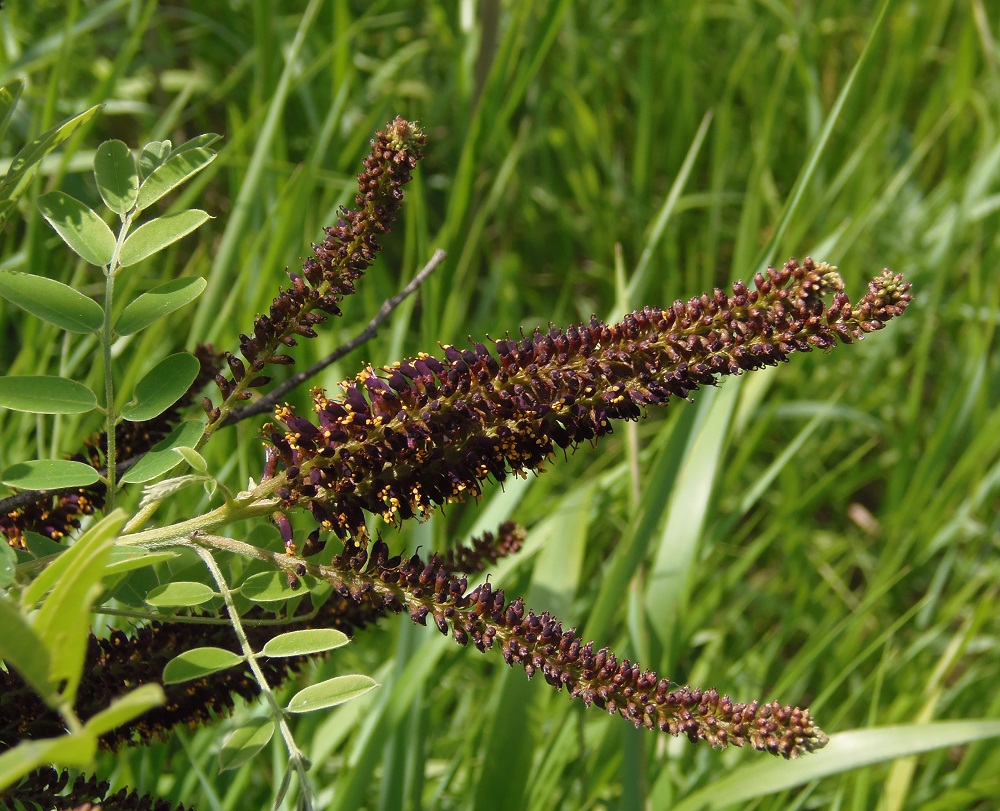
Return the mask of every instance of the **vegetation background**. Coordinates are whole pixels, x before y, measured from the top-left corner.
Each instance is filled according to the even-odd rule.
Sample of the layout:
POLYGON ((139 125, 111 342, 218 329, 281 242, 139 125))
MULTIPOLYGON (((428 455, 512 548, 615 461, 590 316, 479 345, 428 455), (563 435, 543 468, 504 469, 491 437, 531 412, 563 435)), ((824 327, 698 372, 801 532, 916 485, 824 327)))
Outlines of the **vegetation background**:
MULTIPOLYGON (((98 101, 105 110, 42 171, 0 244, 0 267, 46 273, 87 290, 92 281, 36 213, 34 198, 53 187, 96 202, 89 167, 101 140, 185 139, 210 130, 225 135, 221 155, 175 203, 204 207, 217 219, 124 278, 136 292, 183 273, 209 279, 199 302, 123 349, 120 374, 132 383, 167 353, 205 340, 230 349, 347 201, 371 134, 397 113, 422 122, 430 143, 384 253, 338 321, 296 351, 300 369, 346 340, 441 247, 450 258, 380 335, 318 381, 331 387, 367 362, 384 363, 450 342, 668 304, 798 255, 838 264, 853 298, 883 265, 907 274, 917 298, 908 314, 862 346, 811 356, 695 394, 532 478, 385 537, 395 549, 439 549, 512 516, 531 529, 526 550, 497 567, 491 582, 677 682, 807 706, 827 732, 957 719, 1000 720, 1000 549, 1000 383, 996 332, 1000 311, 1000 15, 991 0, 857 2, 852 0, 776 0, 531 2, 167 0, 9 0, 0 16, 0 85, 22 75, 30 81, 1 154, 98 101)), ((714 750, 642 731, 578 702, 402 617, 384 622, 301 677, 306 682, 348 671, 372 674, 383 687, 324 716, 296 718, 296 737, 311 759, 324 808, 690 808, 988 809, 1000 804, 1000 753, 995 740, 948 748, 938 726, 892 734, 859 758, 865 766, 815 780, 759 753, 714 750), (880 762, 900 741, 938 747, 913 759, 880 762)), ((112 780, 204 809, 266 808, 283 762, 281 746, 238 771, 217 776, 214 755, 229 721, 102 761, 112 780)), ((0 371, 13 374, 60 373, 98 380, 84 338, 63 346, 56 330, 0 304, 0 371)), ((42 437, 33 418, 6 414, 0 425, 0 463, 76 450, 81 425, 64 418, 42 437)), ((204 449, 222 478, 237 488, 262 470, 256 426, 242 423, 204 449)), ((175 502, 176 519, 205 508, 195 500, 175 502)))

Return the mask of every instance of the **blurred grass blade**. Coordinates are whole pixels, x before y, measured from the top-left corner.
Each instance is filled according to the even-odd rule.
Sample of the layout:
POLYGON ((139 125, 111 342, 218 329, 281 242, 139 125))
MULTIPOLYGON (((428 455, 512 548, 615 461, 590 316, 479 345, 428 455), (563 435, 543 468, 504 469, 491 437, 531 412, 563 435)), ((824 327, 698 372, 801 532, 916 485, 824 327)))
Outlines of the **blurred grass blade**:
POLYGON ((965 744, 1000 736, 1000 720, 966 720, 874 728, 840 733, 831 736, 829 744, 822 750, 791 762, 777 760, 761 763, 756 761, 729 773, 686 797, 675 806, 673 811, 702 811, 729 807, 839 773, 872 765, 893 759, 965 744))

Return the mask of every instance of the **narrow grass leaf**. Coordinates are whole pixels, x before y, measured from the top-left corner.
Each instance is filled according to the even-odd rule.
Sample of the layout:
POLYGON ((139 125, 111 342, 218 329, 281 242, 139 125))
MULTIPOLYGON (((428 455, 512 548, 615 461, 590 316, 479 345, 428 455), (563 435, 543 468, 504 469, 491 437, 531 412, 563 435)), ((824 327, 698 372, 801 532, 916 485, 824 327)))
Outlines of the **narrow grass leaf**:
POLYGON ((120 215, 124 215, 132 209, 135 204, 139 189, 139 175, 135 160, 125 143, 119 140, 111 140, 103 143, 97 148, 94 163, 94 174, 100 195, 108 208, 120 215))
POLYGON ((191 607, 203 604, 213 599, 217 595, 210 587, 202 583, 190 581, 176 581, 159 586, 153 589, 147 594, 145 601, 148 605, 158 608, 174 608, 191 607))
POLYGON ((687 596, 692 568, 696 559, 714 488, 729 424, 740 390, 739 380, 731 380, 719 388, 704 391, 698 407, 700 419, 689 442, 668 507, 667 518, 650 575, 645 600, 650 626, 665 647, 676 619, 675 612, 687 596))
POLYGON ((164 685, 179 683, 203 677, 235 666, 245 661, 245 657, 224 649, 215 647, 198 647, 185 652, 168 662, 163 671, 163 681, 164 685))
POLYGON ((854 730, 832 735, 829 744, 822 750, 792 762, 773 760, 769 762, 755 762, 733 771, 686 797, 674 807, 674 811, 699 811, 743 804, 750 800, 843 772, 898 758, 1000 736, 1000 720, 984 719, 940 722, 854 730))
POLYGON ((8 376, 0 379, 0 407, 33 413, 54 414, 80 414, 93 410, 98 404, 96 395, 89 388, 78 382, 58 376, 38 375, 29 376, 8 376))
POLYGON ((208 166, 217 156, 216 151, 203 147, 188 148, 186 144, 176 150, 143 181, 136 203, 138 209, 143 210, 208 166))
POLYGON ((67 460, 34 460, 14 464, 5 469, 0 476, 0 481, 12 487, 29 490, 52 490, 69 487, 84 487, 96 483, 100 478, 98 472, 92 467, 84 463, 67 460))
POLYGON ((229 734, 223 743, 219 755, 219 768, 220 772, 237 768, 253 758, 268 744, 274 734, 275 724, 272 718, 264 717, 254 717, 243 723, 229 734))
POLYGON ((25 85, 25 79, 18 79, 11 82, 0 89, 0 138, 2 138, 8 126, 11 116, 22 93, 25 85))
POLYGON ((182 456, 174 449, 180 447, 194 447, 204 432, 204 424, 199 420, 189 420, 178 426, 163 440, 155 446, 121 477, 122 483, 143 483, 166 473, 182 461, 182 456))
POLYGON ((84 728, 88 732, 98 737, 130 721, 151 709, 164 703, 166 697, 160 684, 151 683, 145 684, 115 700, 105 709, 92 716, 86 723, 84 728))
POLYGON ((206 212, 196 209, 190 209, 148 221, 128 236, 122 248, 119 260, 122 267, 133 265, 187 235, 196 229, 210 218, 206 212))
POLYGON ((201 277, 175 279, 160 285, 140 295, 126 306, 114 326, 115 332, 121 336, 131 335, 145 328, 159 319, 191 302, 198 297, 205 288, 207 282, 201 277))
POLYGON ((273 657, 279 657, 300 656, 323 652, 335 649, 347 644, 349 640, 346 634, 334 629, 319 628, 288 632, 275 637, 268 641, 261 652, 264 656, 273 657))
POLYGON ((292 697, 285 711, 293 713, 305 713, 333 707, 365 694, 379 685, 367 675, 354 674, 335 677, 305 688, 292 697))
POLYGON ((69 286, 55 280, 40 276, 16 271, 5 270, 0 272, 0 296, 33 315, 66 331, 76 333, 98 333, 103 326, 104 312, 98 303, 69 286))
POLYGON ((164 412, 186 393, 200 371, 200 363, 192 354, 181 352, 169 356, 163 359, 138 382, 134 390, 132 402, 123 407, 121 413, 124 419, 134 422, 139 422, 149 420, 164 412))
POLYGON ((113 232, 97 213, 75 198, 61 191, 54 191, 39 197, 38 206, 42 214, 67 245, 87 262, 98 267, 106 267, 111 261, 114 253, 116 242, 113 232))

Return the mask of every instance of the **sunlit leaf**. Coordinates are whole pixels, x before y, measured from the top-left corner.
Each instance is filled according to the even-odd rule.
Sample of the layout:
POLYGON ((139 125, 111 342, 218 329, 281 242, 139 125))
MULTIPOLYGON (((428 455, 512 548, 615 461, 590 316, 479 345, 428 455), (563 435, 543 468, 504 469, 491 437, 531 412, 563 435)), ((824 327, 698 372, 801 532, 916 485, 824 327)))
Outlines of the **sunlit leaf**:
POLYGON ((0 274, 0 296, 35 316, 70 332, 79 333, 99 332, 102 328, 104 317, 103 309, 98 303, 69 286, 45 277, 4 269, 0 274))
POLYGON ((861 768, 892 759, 962 745, 977 740, 1000 737, 1000 719, 953 721, 853 730, 832 735, 825 749, 791 762, 778 761, 755 762, 719 776, 706 787, 687 796, 673 807, 674 811, 697 811, 746 806, 750 800, 791 788, 852 769, 861 768))
POLYGON ((163 671, 163 684, 170 684, 178 683, 200 678, 229 668, 240 664, 245 661, 245 657, 224 649, 215 647, 199 647, 185 652, 168 662, 163 671))
POLYGON ((288 632, 275 637, 268 641, 261 652, 264 656, 273 657, 282 657, 306 655, 333 650, 346 644, 350 641, 346 634, 334 629, 317 628, 288 632))
POLYGON ((273 719, 265 717, 254 717, 243 723, 228 735, 222 745, 219 756, 219 770, 224 771, 236 768, 253 758, 257 754, 266 746, 273 736, 275 725, 273 719))
POLYGON ((181 352, 164 358, 139 381, 135 388, 132 401, 121 409, 121 413, 124 419, 134 422, 149 420, 159 415, 171 406, 187 392, 200 370, 200 363, 192 354, 181 352))
POLYGON ((155 169, 144 181, 138 195, 137 205, 140 210, 145 209, 210 164, 217 157, 215 151, 204 147, 186 149, 182 146, 172 153, 169 158, 155 169))
POLYGON ((134 207, 139 188, 139 178, 137 165, 126 144, 119 140, 112 140, 102 143, 96 150, 94 165, 94 176, 101 196, 108 208, 120 215, 124 215, 134 207))
POLYGON ((140 151, 138 163, 141 175, 144 178, 148 177, 153 171, 167 159, 171 152, 172 144, 170 140, 163 140, 161 141, 152 141, 143 146, 140 151))
POLYGON ((84 463, 66 460, 34 460, 16 463, 5 469, 0 475, 0 481, 9 486, 29 490, 51 490, 69 487, 86 487, 99 481, 99 473, 92 467, 84 463))
POLYGON ((202 583, 187 581, 176 581, 159 586, 151 590, 145 598, 145 602, 153 607, 164 608, 192 607, 206 603, 216 596, 215 592, 208 586, 202 583))
POLYGON ((185 236, 193 231, 210 218, 207 213, 198 209, 189 209, 146 222, 127 237, 121 251, 119 259, 121 266, 133 265, 185 236))
POLYGON ((92 118, 100 108, 95 106, 86 111, 57 125, 29 143, 17 153, 4 179, 0 184, 0 200, 12 201, 17 199, 27 187, 43 158, 67 139, 81 126, 92 118))
POLYGON ((36 413, 61 414, 74 414, 85 413, 97 407, 97 396, 86 386, 70 379, 57 376, 37 375, 39 376, 9 376, 0 378, 0 406, 15 410, 36 413))
POLYGON ((175 279, 158 286, 140 295, 126 306, 114 326, 115 331, 122 336, 133 334, 143 329, 162 317, 182 307, 199 296, 208 283, 201 277, 175 279))
POLYGON ((97 213, 75 198, 61 191, 54 191, 39 197, 38 207, 45 218, 67 245, 87 262, 100 267, 105 267, 111 262, 114 252, 116 240, 112 231, 97 213))
POLYGON ((294 695, 285 710, 292 713, 304 713, 333 707, 363 695, 379 685, 367 675, 353 674, 336 677, 307 687, 294 695))

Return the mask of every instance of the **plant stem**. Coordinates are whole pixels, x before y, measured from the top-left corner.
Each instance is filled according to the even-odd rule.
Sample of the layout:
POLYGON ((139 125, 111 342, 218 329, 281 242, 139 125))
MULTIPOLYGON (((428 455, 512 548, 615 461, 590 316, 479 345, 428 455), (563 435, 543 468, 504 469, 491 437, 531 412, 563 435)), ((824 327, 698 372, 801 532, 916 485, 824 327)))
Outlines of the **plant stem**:
MULTIPOLYGON (((104 385, 106 420, 106 436, 107 440, 106 455, 107 479, 106 510, 109 512, 114 509, 116 490, 116 450, 115 441, 116 413, 114 405, 114 387, 112 363, 112 310, 115 272, 113 259, 105 276, 104 319, 101 339, 103 351, 104 371, 104 385)), ((116 245, 115 260, 118 251, 116 245)))
POLYGON ((196 544, 195 549, 213 575, 229 613, 229 619, 253 674, 266 700, 271 708, 272 714, 281 732, 290 756, 290 761, 299 778, 302 805, 311 811, 313 807, 312 793, 306 775, 309 765, 308 761, 299 749, 288 726, 281 708, 256 660, 256 655, 251 646, 244 630, 230 591, 222 573, 210 550, 196 544))
POLYGON ((112 256, 105 271, 104 317, 101 336, 104 366, 104 384, 106 423, 106 478, 107 490, 104 509, 109 512, 114 509, 117 485, 117 460, 115 431, 117 422, 117 413, 115 408, 112 357, 113 326, 112 317, 115 277, 120 265, 119 257, 136 211, 133 210, 122 216, 122 224, 117 236, 112 256))

